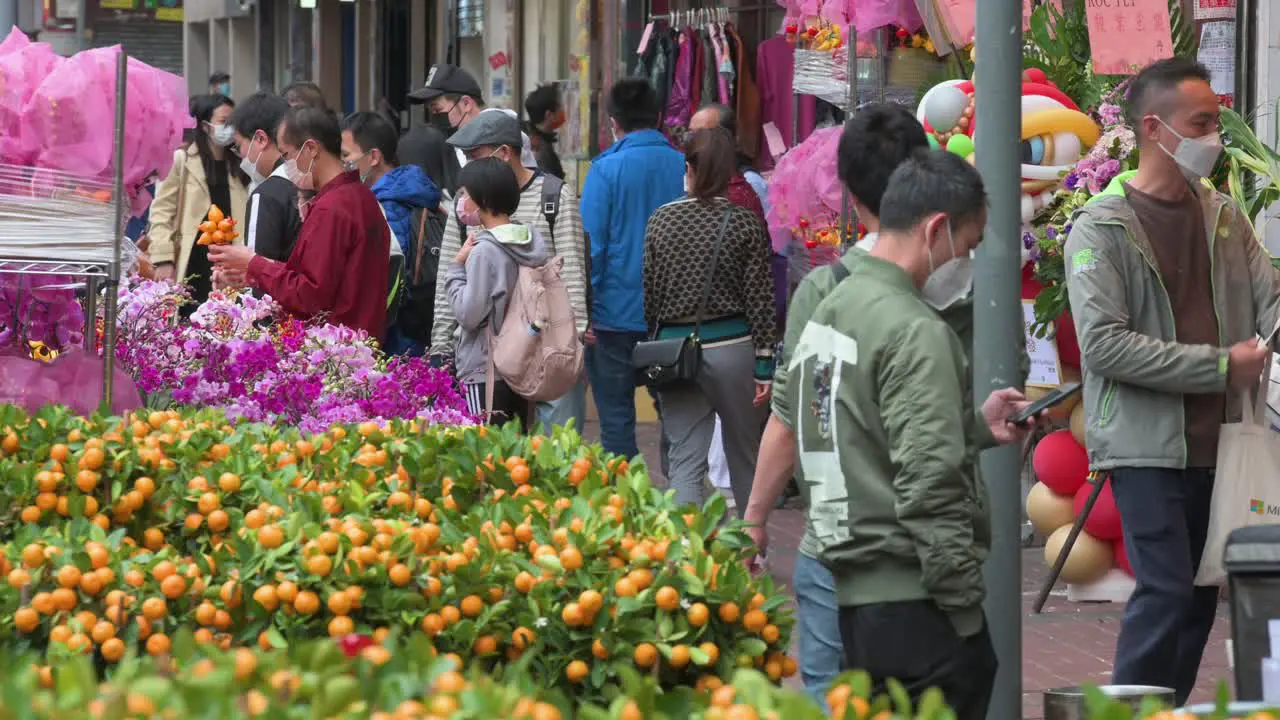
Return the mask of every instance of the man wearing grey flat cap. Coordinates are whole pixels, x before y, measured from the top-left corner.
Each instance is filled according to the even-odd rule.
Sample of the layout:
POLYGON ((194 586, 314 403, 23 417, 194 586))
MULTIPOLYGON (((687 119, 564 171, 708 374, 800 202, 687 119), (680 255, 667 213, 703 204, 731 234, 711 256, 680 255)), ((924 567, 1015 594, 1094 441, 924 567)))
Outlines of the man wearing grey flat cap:
MULTIPOLYGON (((551 254, 563 258, 561 276, 567 287, 579 334, 585 333, 588 321, 586 266, 588 254, 576 194, 561 179, 525 164, 522 159, 522 134, 519 119, 504 112, 480 112, 450 137, 447 143, 463 153, 467 162, 493 157, 500 159, 512 168, 521 189, 520 203, 511 220, 533 227, 546 243, 551 254)), ((584 376, 563 398, 536 404, 536 419, 545 433, 572 420, 575 428, 582 428, 586 409, 586 384, 584 376)), ((430 352, 434 356, 447 356, 453 354, 457 322, 447 297, 437 293, 430 352)), ((457 254, 470 227, 478 219, 462 216, 446 226, 439 257, 452 257, 457 254)), ((443 287, 446 268, 443 263, 438 272, 437 287, 443 287)))

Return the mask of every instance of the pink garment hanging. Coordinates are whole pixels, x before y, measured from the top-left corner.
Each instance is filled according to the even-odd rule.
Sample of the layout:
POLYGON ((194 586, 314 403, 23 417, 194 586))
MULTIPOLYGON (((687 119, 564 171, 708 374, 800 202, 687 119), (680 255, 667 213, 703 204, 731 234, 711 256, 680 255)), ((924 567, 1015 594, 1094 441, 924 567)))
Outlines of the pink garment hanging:
POLYGON ((732 64, 728 58, 727 49, 720 24, 713 23, 709 27, 709 35, 715 50, 718 85, 718 102, 723 105, 728 105, 730 101, 729 84, 728 78, 732 75, 732 64))
MULTIPOLYGON (((775 37, 762 42, 757 49, 757 68, 756 81, 760 96, 761 124, 774 123, 786 148, 794 147, 798 142, 793 136, 793 105, 796 101, 793 96, 794 50, 784 37, 775 37)), ((799 140, 807 138, 816 126, 816 98, 802 95, 799 99, 799 140)), ((759 166, 763 171, 772 168, 775 162, 768 146, 765 134, 761 133, 760 146, 757 157, 759 166)))
POLYGON ((696 41, 688 28, 680 32, 678 39, 678 54, 673 75, 672 85, 664 115, 664 127, 670 128, 687 126, 691 116, 691 106, 692 76, 694 68, 694 54, 696 50, 696 41))

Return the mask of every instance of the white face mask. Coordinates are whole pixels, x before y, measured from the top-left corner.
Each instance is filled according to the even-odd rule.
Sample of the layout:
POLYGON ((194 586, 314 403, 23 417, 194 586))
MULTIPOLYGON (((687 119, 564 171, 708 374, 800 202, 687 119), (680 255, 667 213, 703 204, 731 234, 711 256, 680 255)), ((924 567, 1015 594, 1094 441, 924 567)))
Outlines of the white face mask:
POLYGON ((234 143, 234 128, 226 124, 216 124, 210 123, 212 141, 217 145, 223 147, 228 147, 234 143))
MULTIPOLYGON (((307 169, 303 171, 298 163, 297 154, 295 157, 290 159, 286 162, 285 169, 286 174, 291 182, 300 190, 314 190, 314 181, 312 176, 312 172, 314 165, 314 159, 312 159, 307 169)), ((298 152, 301 153, 301 147, 298 152)))
POLYGON ((947 225, 948 240, 953 258, 935 269, 932 252, 929 256, 930 273, 922 289, 922 295, 925 301, 936 310, 943 310, 968 296, 972 289, 973 275, 970 256, 957 256, 950 221, 947 225))
POLYGON ((1194 183, 1207 176, 1212 172, 1223 150, 1220 133, 1215 131, 1198 138, 1189 138, 1180 134, 1162 119, 1155 118, 1170 132, 1179 138, 1178 147, 1172 152, 1160 144, 1161 149, 1173 159, 1190 181, 1194 183))
POLYGON ((240 169, 247 175, 248 175, 255 186, 265 181, 266 177, 259 172, 257 165, 262 156, 262 152, 259 152, 257 158, 252 157, 252 139, 245 155, 240 164, 240 169))

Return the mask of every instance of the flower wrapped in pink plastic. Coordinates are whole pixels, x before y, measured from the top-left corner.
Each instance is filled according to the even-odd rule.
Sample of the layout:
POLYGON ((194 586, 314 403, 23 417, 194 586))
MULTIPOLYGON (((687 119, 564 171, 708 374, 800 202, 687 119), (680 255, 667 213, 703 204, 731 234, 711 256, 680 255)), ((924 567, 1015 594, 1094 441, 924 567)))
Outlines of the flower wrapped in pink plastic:
POLYGON ((842 207, 842 187, 837 170, 837 151, 842 128, 831 127, 817 130, 800 144, 788 152, 779 160, 771 177, 769 190, 770 206, 768 225, 775 238, 775 249, 780 249, 778 238, 800 237, 804 228, 816 229, 838 225, 842 207))
POLYGON ((890 25, 894 25, 914 30, 923 24, 914 0, 778 0, 778 4, 784 8, 789 17, 818 18, 840 25, 857 27, 859 34, 890 25))
MULTIPOLYGON (((41 79, 23 110, 20 126, 21 143, 27 152, 35 151, 30 164, 103 180, 111 179, 114 159, 114 129, 117 65, 120 48, 115 46, 81 52, 57 65, 41 79)), ((125 113, 125 186, 134 198, 150 177, 167 174, 184 130, 191 125, 184 82, 178 77, 129 58, 125 113)))
POLYGON ((24 110, 41 82, 67 60, 55 53, 48 44, 31 42, 23 32, 15 27, 0 45, 0 162, 16 165, 29 165, 35 161, 40 149, 35 136, 23 136, 22 130, 24 110))
POLYGON ((832 262, 840 256, 844 237, 849 231, 841 232, 840 226, 842 207, 843 189, 837 170, 837 151, 842 128, 831 127, 818 130, 780 159, 770 179, 768 224, 775 252, 790 246, 791 274, 793 278, 801 277, 811 268, 832 262))

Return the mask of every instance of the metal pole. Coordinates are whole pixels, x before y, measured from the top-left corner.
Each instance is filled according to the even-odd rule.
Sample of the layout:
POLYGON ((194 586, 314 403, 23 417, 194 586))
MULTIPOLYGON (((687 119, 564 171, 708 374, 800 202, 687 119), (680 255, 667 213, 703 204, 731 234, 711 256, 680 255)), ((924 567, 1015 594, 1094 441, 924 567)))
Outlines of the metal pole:
MULTIPOLYGON (((978 0, 976 11, 976 45, 979 70, 975 72, 977 165, 989 196, 989 212, 985 238, 976 255, 974 314, 974 398, 980 402, 995 388, 1017 386, 1019 346, 1025 343, 1021 305, 1020 239, 1021 35, 1022 8, 1018 0, 978 0)), ((988 484, 993 535, 991 551, 985 568, 987 585, 985 608, 999 665, 988 714, 990 720, 1014 720, 1021 717, 1022 702, 1021 679, 1021 532, 1022 520, 1019 446, 1009 445, 984 452, 981 459, 982 474, 988 484)))
POLYGON ((102 284, 99 277, 90 276, 86 280, 86 296, 84 305, 85 321, 85 333, 83 345, 86 352, 92 353, 96 352, 96 327, 98 294, 102 284))
MULTIPOLYGON (((856 26, 851 25, 848 32, 849 38, 845 45, 847 54, 846 71, 847 87, 846 116, 851 120, 858 104, 858 66, 856 34, 856 26)), ((849 191, 842 183, 842 197, 841 218, 839 228, 839 233, 842 240, 843 250, 853 246, 857 240, 857 234, 849 229, 852 222, 856 221, 849 191)))
POLYGON ((104 284, 106 292, 104 311, 104 409, 109 412, 113 400, 118 298, 122 259, 122 247, 124 239, 126 201, 124 195, 124 147, 126 112, 127 63, 129 58, 122 47, 119 52, 116 82, 116 95, 113 199, 115 203, 115 238, 112 259, 108 266, 108 276, 104 284))
POLYGON ((75 26, 78 50, 81 51, 88 49, 88 45, 86 36, 87 0, 77 0, 75 26))

